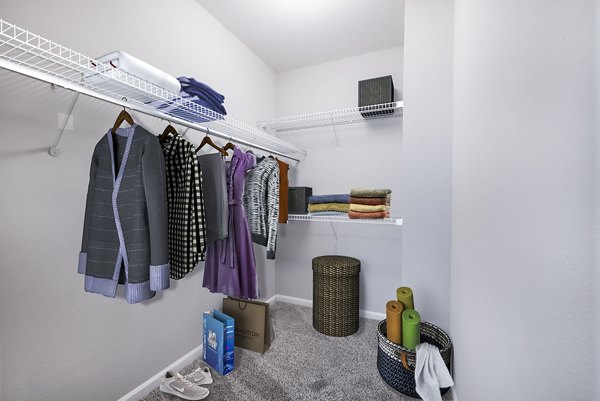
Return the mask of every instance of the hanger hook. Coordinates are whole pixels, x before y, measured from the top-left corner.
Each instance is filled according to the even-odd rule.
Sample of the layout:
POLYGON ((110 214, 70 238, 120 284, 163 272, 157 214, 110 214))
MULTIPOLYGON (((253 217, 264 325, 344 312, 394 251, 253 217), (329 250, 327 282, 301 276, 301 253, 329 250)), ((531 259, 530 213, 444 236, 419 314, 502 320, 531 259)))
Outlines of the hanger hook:
POLYGON ((206 135, 207 137, 210 133, 210 130, 207 126, 206 130, 207 129, 206 135))
MULTIPOLYGON (((127 97, 122 97, 122 100, 126 102, 128 101, 127 97)), ((126 110, 126 108, 127 107, 123 106, 123 109, 126 110)))

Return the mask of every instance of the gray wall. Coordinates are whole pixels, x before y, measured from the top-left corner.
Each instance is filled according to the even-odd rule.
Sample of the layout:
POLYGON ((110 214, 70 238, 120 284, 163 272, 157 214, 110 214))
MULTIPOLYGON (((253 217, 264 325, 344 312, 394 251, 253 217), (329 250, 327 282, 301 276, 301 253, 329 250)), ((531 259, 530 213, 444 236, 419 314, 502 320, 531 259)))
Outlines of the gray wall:
POLYGON ((456 0, 454 86, 452 286, 451 326, 455 347, 455 366, 458 395, 461 401, 498 400, 591 400, 598 375, 593 376, 592 363, 594 344, 593 323, 595 318, 592 287, 594 207, 599 206, 594 198, 594 136, 593 37, 594 12, 591 1, 504 1, 456 0))
POLYGON ((311 186, 317 194, 343 192, 357 186, 381 186, 393 188, 392 213, 404 218, 403 227, 349 225, 337 224, 337 242, 329 224, 294 222, 282 228, 276 279, 277 293, 312 300, 312 286, 311 257, 333 253, 358 257, 362 261, 361 284, 361 309, 384 314, 386 301, 394 298, 396 288, 401 285, 411 286, 415 292, 416 303, 423 319, 449 329, 451 214, 452 123, 452 61, 453 11, 452 2, 440 1, 406 2, 405 46, 279 74, 278 79, 278 115, 283 116, 356 106, 356 87, 352 84, 360 79, 393 73, 398 97, 405 100, 405 115, 400 123, 393 120, 367 126, 337 127, 339 150, 332 129, 315 129, 284 135, 286 139, 308 150, 308 158, 299 165, 293 176, 293 185, 311 186))
MULTIPOLYGON (((591 83, 600 52, 593 45, 593 1, 550 2, 526 1, 492 2, 427 0, 406 3, 406 46, 276 75, 193 1, 187 0, 177 4, 195 24, 177 26, 185 42, 172 41, 164 34, 179 15, 167 2, 145 1, 87 3, 70 1, 0 4, 0 16, 92 56, 123 48, 174 75, 187 74, 211 83, 227 96, 226 105, 232 116, 248 123, 269 117, 331 109, 356 105, 355 81, 392 72, 407 107, 404 119, 338 129, 339 150, 331 128, 284 136, 309 150, 309 156, 291 175, 293 185, 312 185, 316 192, 345 191, 355 185, 390 186, 394 191, 392 212, 404 216, 404 227, 337 225, 337 242, 329 225, 294 222, 282 227, 276 262, 258 261, 265 298, 276 293, 311 299, 310 258, 318 254, 342 253, 363 259, 361 308, 379 312, 399 282, 414 286, 425 319, 448 327, 455 343, 455 377, 460 400, 600 400, 598 383, 596 397, 591 394, 600 363, 598 344, 600 298, 591 290, 600 288, 600 273, 593 274, 595 210, 596 240, 600 238, 597 208, 600 184, 593 153, 600 150, 600 139, 594 133, 593 105, 600 105, 591 83), (150 21, 166 21, 160 28, 150 21), (355 161, 369 161, 363 169, 355 161), (186 51, 190 42, 197 51, 186 51), (597 362, 593 373, 592 351, 597 362)), ((119 109, 84 98, 75 110, 75 130, 64 134, 59 158, 48 157, 46 149, 56 135, 57 114, 65 111, 73 95, 6 72, 0 72, 0 117, 4 131, 0 157, 2 194, 0 201, 0 397, 3 401, 84 399, 99 400, 116 399, 201 343, 200 312, 218 305, 221 297, 201 289, 202 268, 174 284, 172 289, 141 305, 127 305, 120 294, 115 300, 83 292, 82 278, 75 273, 91 151, 119 109)), ((161 130, 162 124, 143 119, 152 129, 161 130)))
MULTIPOLYGON (((201 344, 201 316, 203 311, 220 305, 221 295, 212 295, 202 287, 202 264, 186 278, 172 282, 172 288, 143 304, 127 305, 120 291, 116 300, 83 292, 83 276, 76 274, 91 153, 95 144, 113 123, 120 109, 91 99, 81 99, 75 111, 75 130, 66 132, 61 142, 62 155, 54 159, 45 152, 57 133, 57 114, 66 111, 73 94, 59 90, 52 94, 47 85, 2 70, 0 74, 0 119, 3 129, 0 163, 2 194, 0 198, 0 271, 0 341, 1 397, 3 401, 40 400, 115 400, 201 344)), ((276 80, 274 72, 192 0, 179 1, 177 6, 161 1, 108 1, 99 2, 58 1, 50 2, 1 2, 0 17, 89 55, 96 56, 120 48, 176 76, 188 75, 209 83, 226 95, 226 107, 233 117, 250 123, 275 113, 276 80)), ((260 262, 261 280, 267 297, 274 293, 274 263, 266 265, 260 262)), ((142 119, 153 129, 162 131, 164 123, 142 119)), ((192 141, 198 144, 203 135, 189 134, 192 141)), ((257 248, 257 255, 264 255, 264 248, 257 248)))
MULTIPOLYGON (((361 292, 360 309, 385 313, 385 302, 395 296, 395 290, 403 281, 400 253, 402 227, 358 225, 341 223, 335 224, 337 239, 329 223, 312 223, 295 221, 281 226, 278 244, 276 287, 278 294, 312 300, 312 280, 311 259, 316 256, 330 254, 341 254, 361 259, 361 292)), ((308 151, 308 156, 290 173, 290 186, 312 186, 314 194, 348 193, 352 187, 386 187, 393 190, 391 214, 399 215, 401 186, 399 173, 402 143, 402 118, 393 118, 356 125, 337 126, 337 142, 334 129, 330 127, 284 133, 280 136, 308 151)), ((398 47, 278 74, 278 96, 277 115, 284 116, 353 107, 357 105, 357 80, 392 74, 398 98, 402 99, 403 48, 398 47)))
MULTIPOLYGON (((599 209, 600 191, 600 135, 595 134, 596 148, 595 158, 596 184, 595 213, 596 217, 595 222, 596 226, 595 235, 595 242, 596 246, 595 251, 594 270, 594 287, 595 309, 594 351, 595 359, 594 377, 600 376, 600 313, 600 294, 598 293, 600 289, 600 270, 598 267, 600 264, 600 213, 599 209)), ((595 62, 595 92, 596 96, 595 101, 596 129, 597 134, 600 130, 600 24, 595 23, 595 53, 596 57, 595 62)), ((600 381, 595 381, 595 399, 600 401, 600 381)), ((595 0, 596 21, 600 21, 600 0, 595 0)))
POLYGON ((411 285, 416 293, 416 306, 424 319, 445 329, 449 329, 451 218, 452 130, 452 70, 453 48, 453 2, 446 0, 426 0, 422 1, 407 1, 405 12, 405 68, 404 73, 405 109, 401 172, 402 176, 401 197, 404 222, 401 254, 403 270, 403 281, 411 285))

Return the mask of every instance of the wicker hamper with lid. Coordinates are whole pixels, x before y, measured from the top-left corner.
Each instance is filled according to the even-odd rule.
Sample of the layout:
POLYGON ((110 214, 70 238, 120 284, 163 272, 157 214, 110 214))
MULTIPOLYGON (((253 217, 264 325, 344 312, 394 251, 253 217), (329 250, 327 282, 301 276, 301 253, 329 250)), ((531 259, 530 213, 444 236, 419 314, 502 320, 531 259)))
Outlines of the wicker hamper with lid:
POLYGON ((347 336, 357 332, 359 325, 359 284, 360 260, 351 257, 332 255, 315 257, 312 261, 313 279, 313 325, 316 330, 324 334, 332 336, 347 336))
MULTIPOLYGON (((408 349, 392 342, 387 339, 387 329, 386 320, 382 320, 378 325, 378 344, 377 367, 380 374, 386 383, 396 390, 406 395, 416 398, 421 398, 415 390, 415 380, 414 371, 416 363, 416 351, 408 349)), ((444 362, 451 373, 452 342, 448 334, 438 327, 428 322, 421 322, 420 329, 421 342, 426 342, 437 346, 444 362)), ((442 395, 447 392, 449 388, 440 389, 442 395)))

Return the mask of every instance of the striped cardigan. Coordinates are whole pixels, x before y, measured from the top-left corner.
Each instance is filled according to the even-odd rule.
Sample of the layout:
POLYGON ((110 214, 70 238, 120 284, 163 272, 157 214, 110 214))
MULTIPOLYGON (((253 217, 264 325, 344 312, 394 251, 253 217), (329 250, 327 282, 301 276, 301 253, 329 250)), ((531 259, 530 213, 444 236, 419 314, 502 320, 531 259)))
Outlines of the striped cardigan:
POLYGON ((125 284, 124 297, 128 303, 137 303, 154 296, 156 291, 168 288, 170 267, 168 258, 167 237, 167 212, 165 170, 163 153, 157 138, 142 127, 135 125, 128 128, 118 129, 114 138, 110 131, 96 144, 92 158, 85 214, 81 252, 79 259, 78 272, 85 275, 85 291, 115 297, 118 284, 125 284))
POLYGON ((279 166, 275 159, 265 158, 247 172, 245 178, 244 205, 247 215, 253 242, 267 247, 267 259, 275 259, 276 246, 279 212, 279 166))

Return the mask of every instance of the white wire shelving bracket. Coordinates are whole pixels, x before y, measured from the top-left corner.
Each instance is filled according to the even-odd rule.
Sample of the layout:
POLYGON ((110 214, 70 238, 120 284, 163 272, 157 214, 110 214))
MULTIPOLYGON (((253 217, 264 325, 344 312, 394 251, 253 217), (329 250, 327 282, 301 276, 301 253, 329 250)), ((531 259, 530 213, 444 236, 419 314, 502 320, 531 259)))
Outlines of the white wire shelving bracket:
POLYGON ((257 122, 257 126, 265 132, 283 132, 304 129, 358 123, 376 119, 400 117, 403 115, 403 101, 394 102, 329 111, 293 116, 261 121, 257 122))
MULTIPOLYGON (((0 68, 8 70, 70 90, 177 124, 230 141, 297 161, 306 156, 305 151, 289 143, 248 125, 213 111, 148 82, 103 63, 0 19, 0 68)), ((60 138, 60 132, 50 151, 58 154, 56 147, 60 138)))
POLYGON ((334 216, 316 216, 308 214, 288 214, 288 221, 299 221, 318 222, 341 223, 366 224, 377 225, 389 225, 402 226, 402 217, 391 217, 379 219, 349 219, 346 215, 334 216))

